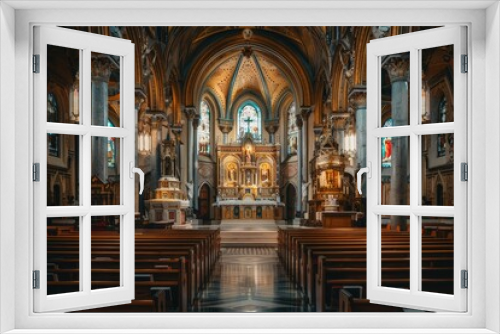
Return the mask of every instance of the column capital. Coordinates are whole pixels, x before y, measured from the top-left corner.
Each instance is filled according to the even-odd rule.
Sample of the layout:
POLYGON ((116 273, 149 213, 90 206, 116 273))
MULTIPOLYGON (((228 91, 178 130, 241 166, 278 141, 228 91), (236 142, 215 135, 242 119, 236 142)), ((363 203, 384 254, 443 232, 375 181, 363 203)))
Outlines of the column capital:
POLYGON ((273 119, 271 120, 266 120, 265 123, 265 127, 266 131, 270 134, 274 134, 277 130, 279 127, 279 120, 277 119, 273 119))
POLYGON ((399 81, 408 81, 409 77, 409 71, 410 61, 409 56, 399 55, 392 55, 386 57, 383 61, 383 68, 387 70, 391 83, 399 81))
POLYGON ((220 118, 218 120, 218 124, 219 128, 222 133, 227 134, 233 130, 233 124, 234 124, 232 119, 228 119, 220 118))
POLYGON ((302 129, 304 122, 302 114, 297 114, 296 117, 296 124, 299 129, 302 129))
POLYGON ((187 119, 190 120, 191 120, 198 114, 197 112, 197 108, 193 106, 185 106, 183 109, 184 114, 185 114, 187 119))
POLYGON ((303 121, 307 121, 310 114, 312 113, 313 107, 309 106, 301 106, 300 109, 300 113, 303 119, 303 121))
POLYGON ((109 56, 94 56, 91 60, 91 77, 92 81, 109 82, 110 75, 112 62, 109 56))
POLYGON ((367 103, 366 98, 366 87, 362 86, 358 86, 351 89, 348 96, 350 104, 352 104, 354 108, 354 109, 365 108, 366 108, 367 103))

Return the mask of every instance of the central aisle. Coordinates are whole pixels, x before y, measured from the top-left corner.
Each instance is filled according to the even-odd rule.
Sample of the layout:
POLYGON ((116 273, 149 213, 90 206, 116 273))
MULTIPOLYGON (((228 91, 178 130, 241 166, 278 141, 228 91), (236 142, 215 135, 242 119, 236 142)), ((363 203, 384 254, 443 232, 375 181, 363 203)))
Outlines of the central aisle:
POLYGON ((219 262, 216 266, 209 283, 200 300, 199 312, 303 312, 301 296, 287 276, 278 259, 277 252, 274 247, 231 247, 221 249, 222 253, 219 262))

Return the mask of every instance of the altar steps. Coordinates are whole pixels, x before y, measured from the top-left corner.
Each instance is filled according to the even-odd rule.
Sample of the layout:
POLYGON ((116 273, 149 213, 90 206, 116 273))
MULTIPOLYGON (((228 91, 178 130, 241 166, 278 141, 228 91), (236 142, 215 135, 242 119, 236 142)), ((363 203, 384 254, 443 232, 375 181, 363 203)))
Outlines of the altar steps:
POLYGON ((274 220, 250 220, 246 221, 242 220, 237 220, 227 221, 221 221, 220 230, 221 228, 221 242, 222 246, 236 246, 240 245, 245 246, 273 246, 277 245, 278 237, 278 229, 274 220))

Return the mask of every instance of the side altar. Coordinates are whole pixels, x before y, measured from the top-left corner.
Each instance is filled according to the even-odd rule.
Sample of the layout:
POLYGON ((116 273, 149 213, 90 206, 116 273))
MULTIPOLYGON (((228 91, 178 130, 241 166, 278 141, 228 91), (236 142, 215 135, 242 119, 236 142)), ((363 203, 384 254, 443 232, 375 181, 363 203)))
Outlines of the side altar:
POLYGON ((161 176, 157 182, 157 187, 154 194, 154 198, 145 201, 147 206, 149 206, 149 222, 152 224, 161 224, 169 228, 173 225, 186 225, 186 211, 189 207, 189 203, 185 192, 180 189, 181 182, 175 175, 175 160, 176 158, 174 141, 169 136, 162 142, 161 151, 161 176))
POLYGON ((279 175, 278 171, 280 148, 280 144, 265 144, 256 142, 248 131, 237 143, 218 145, 216 149, 218 162, 217 166, 217 181, 218 187, 216 203, 214 203, 216 219, 221 220, 233 219, 238 220, 258 219, 283 220, 283 204, 280 200, 279 191, 279 175))

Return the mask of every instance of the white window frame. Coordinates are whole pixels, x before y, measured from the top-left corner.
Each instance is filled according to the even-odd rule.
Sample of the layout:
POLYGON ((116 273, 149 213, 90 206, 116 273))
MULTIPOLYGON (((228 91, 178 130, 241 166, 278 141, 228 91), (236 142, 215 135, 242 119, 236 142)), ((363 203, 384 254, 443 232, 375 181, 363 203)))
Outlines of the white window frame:
POLYGON ((174 328, 190 328, 194 332, 232 333, 237 329, 256 329, 251 332, 298 333, 310 332, 333 333, 348 332, 415 333, 492 333, 500 331, 499 262, 500 178, 498 171, 500 152, 494 148, 500 146, 499 115, 500 103, 498 95, 500 76, 500 13, 497 1, 481 2, 411 2, 346 2, 267 2, 209 3, 144 2, 140 4, 129 2, 120 4, 129 7, 157 8, 149 10, 116 9, 116 2, 29 2, 5 1, 0 4, 0 64, 2 72, 0 79, 0 199, 0 270, 0 327, 1 332, 16 329, 11 333, 78 332, 70 329, 87 329, 89 333, 119 332, 144 333, 146 328, 161 329, 165 333, 186 332, 174 328), (32 28, 35 24, 80 25, 194 25, 371 25, 386 24, 411 26, 420 25, 464 24, 469 27, 469 69, 468 124, 470 161, 469 170, 470 181, 468 212, 470 242, 468 246, 470 276, 468 293, 469 307, 466 313, 447 313, 425 314, 412 313, 390 314, 216 314, 150 314, 146 315, 124 314, 33 314, 31 278, 32 260, 29 255, 33 243, 32 232, 32 208, 32 184, 30 179, 32 148, 32 105, 26 96, 32 96, 31 56, 32 28), (130 330, 142 322, 145 329, 130 330), (490 148, 487 156, 484 150, 486 139, 490 148), (51 8, 72 7, 64 10, 40 10, 51 8), (96 6, 111 8, 111 11, 103 11, 96 6), (12 125, 13 109, 15 113, 15 129, 12 125), (10 6, 31 9, 15 10, 10 6), (210 5, 218 9, 210 10, 205 7, 210 5), (492 174, 486 183, 486 173, 492 174), (486 207, 490 208, 486 217, 486 207))
POLYGON ((367 182, 367 298, 375 303, 400 306, 425 310, 444 310, 464 312, 467 308, 467 290, 461 288, 461 270, 467 270, 466 236, 467 216, 467 189, 470 183, 461 181, 460 163, 467 163, 467 133, 466 129, 467 101, 467 73, 461 73, 461 55, 466 55, 466 28, 459 25, 439 28, 372 41, 367 47, 367 162, 371 172, 367 182), (451 295, 427 292, 421 290, 421 218, 426 216, 453 217, 454 250, 453 291, 451 295), (427 124, 421 123, 421 106, 422 59, 421 50, 452 44, 454 57, 453 75, 454 109, 454 122, 427 124), (454 206, 424 206, 421 202, 422 167, 421 156, 422 149, 421 136, 440 133, 454 133, 454 206), (409 289, 383 287, 381 280, 382 215, 392 215, 409 216, 410 250, 409 289), (409 52, 409 123, 405 125, 385 127, 381 123, 382 90, 381 86, 382 56, 399 54, 409 52), (408 138, 409 151, 410 193, 410 201, 408 205, 382 205, 381 198, 381 137, 397 137, 408 138))
POLYGON ((36 312, 68 311, 128 303, 135 298, 134 273, 135 258, 134 247, 135 214, 134 209, 134 181, 130 169, 135 166, 135 144, 134 81, 134 44, 122 39, 77 31, 58 27, 36 26, 34 30, 34 52, 39 55, 39 73, 34 74, 34 162, 39 163, 40 181, 33 184, 34 198, 34 269, 39 271, 39 289, 35 289, 34 308, 36 312), (79 51, 80 95, 81 122, 77 124, 47 122, 47 93, 48 45, 74 49, 79 51), (80 286, 77 292, 47 295, 47 217, 70 217, 79 217, 79 280, 80 286), (80 146, 79 168, 80 200, 78 206, 47 206, 47 133, 78 135, 80 146), (113 127, 92 125, 91 90, 91 52, 120 56, 120 99, 121 113, 119 126, 113 127), (120 285, 112 288, 91 289, 91 216, 107 216, 115 215, 120 217, 119 231, 120 285), (92 159, 91 142, 94 137, 108 138, 112 137, 120 139, 120 180, 120 205, 91 205, 91 163, 92 159))

